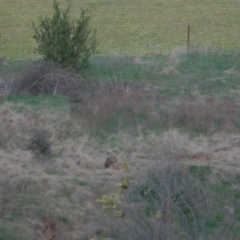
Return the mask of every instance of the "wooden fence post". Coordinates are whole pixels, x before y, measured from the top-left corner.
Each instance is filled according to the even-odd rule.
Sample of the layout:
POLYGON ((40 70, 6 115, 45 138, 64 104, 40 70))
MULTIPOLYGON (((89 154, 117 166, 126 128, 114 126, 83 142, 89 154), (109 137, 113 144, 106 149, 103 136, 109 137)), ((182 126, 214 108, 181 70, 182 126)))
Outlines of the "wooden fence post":
POLYGON ((189 54, 190 44, 190 25, 188 25, 187 36, 187 50, 189 54))

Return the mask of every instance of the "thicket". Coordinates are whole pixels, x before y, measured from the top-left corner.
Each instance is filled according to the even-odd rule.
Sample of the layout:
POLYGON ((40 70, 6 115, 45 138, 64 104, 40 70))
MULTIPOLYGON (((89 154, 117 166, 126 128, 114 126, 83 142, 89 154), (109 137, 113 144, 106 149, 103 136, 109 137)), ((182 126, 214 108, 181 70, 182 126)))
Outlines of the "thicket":
POLYGON ((121 235, 116 239, 125 239, 126 235, 132 240, 147 239, 152 240, 167 239, 171 240, 182 239, 236 239, 239 234, 239 213, 240 209, 239 192, 239 176, 234 174, 227 176, 220 180, 213 180, 212 169, 208 166, 198 166, 192 165, 187 168, 179 164, 173 163, 161 168, 157 165, 150 169, 147 175, 135 184, 134 181, 125 185, 125 180, 129 178, 129 173, 125 178, 118 186, 124 186, 124 193, 107 196, 105 195, 96 201, 102 204, 104 210, 114 215, 115 220, 111 220, 112 224, 110 228, 109 236, 113 236, 120 229, 121 235))

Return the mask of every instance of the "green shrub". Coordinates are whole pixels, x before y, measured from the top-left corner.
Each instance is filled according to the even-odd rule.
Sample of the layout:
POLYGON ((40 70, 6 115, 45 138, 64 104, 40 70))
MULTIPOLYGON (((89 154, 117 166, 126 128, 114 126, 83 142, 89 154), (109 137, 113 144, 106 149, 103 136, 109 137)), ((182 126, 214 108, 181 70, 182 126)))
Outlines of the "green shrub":
MULTIPOLYGON (((101 204, 102 204, 103 209, 110 212, 114 214, 115 217, 120 217, 122 216, 122 212, 120 208, 120 195, 121 194, 126 190, 129 188, 130 182, 130 177, 128 173, 127 173, 122 181, 118 183, 117 184, 116 186, 118 187, 120 191, 120 194, 116 194, 112 195, 103 195, 101 199, 98 199, 95 201, 101 204)), ((128 172, 129 172, 129 166, 127 162, 124 162, 122 166, 125 171, 128 172)))
POLYGON ((44 60, 52 63, 59 64, 61 67, 72 68, 79 70, 88 67, 89 63, 89 59, 95 50, 95 39, 93 30, 91 29, 90 22, 91 17, 86 9, 81 10, 79 19, 75 23, 71 20, 69 16, 70 10, 70 6, 64 10, 59 9, 59 3, 55 0, 53 2, 54 13, 52 18, 47 17, 43 18, 40 18, 40 23, 37 28, 33 22, 32 24, 34 32, 33 37, 36 41, 38 45, 36 50, 41 56, 42 54, 44 60))
POLYGON ((51 144, 47 135, 47 132, 42 130, 36 130, 31 137, 28 143, 27 148, 27 149, 31 151, 36 159, 46 160, 47 159, 52 156, 51 151, 51 144))

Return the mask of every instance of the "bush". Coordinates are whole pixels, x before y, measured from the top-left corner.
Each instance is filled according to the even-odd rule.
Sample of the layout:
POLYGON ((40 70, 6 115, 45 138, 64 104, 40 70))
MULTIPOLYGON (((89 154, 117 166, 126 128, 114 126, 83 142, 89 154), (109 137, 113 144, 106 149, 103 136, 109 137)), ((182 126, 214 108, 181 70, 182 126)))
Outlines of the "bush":
MULTIPOLYGON (((210 187, 209 182, 204 180, 202 172, 203 168, 197 170, 192 167, 188 170, 181 165, 175 162, 164 167, 155 166, 149 170, 149 174, 135 185, 131 185, 127 192, 129 201, 128 205, 131 206, 126 212, 127 216, 126 221, 127 229, 125 230, 132 240, 138 239, 172 239, 170 240, 181 239, 236 239, 232 236, 239 236, 239 229, 238 227, 239 221, 236 217, 239 213, 240 209, 238 193, 238 186, 235 177, 227 177, 228 181, 218 183, 215 188, 225 192, 221 195, 219 194, 210 187), (226 211, 226 206, 230 207, 231 211, 226 211)), ((211 168, 205 168, 204 177, 211 175, 211 168)))
POLYGON ((202 132, 206 133, 215 130, 219 130, 224 128, 228 129, 232 127, 238 128, 239 126, 240 109, 238 105, 233 101, 229 99, 225 98, 218 100, 211 97, 207 97, 204 101, 201 102, 181 100, 177 105, 173 112, 169 116, 169 122, 171 122, 172 126, 176 126, 191 130, 198 132, 202 132))
POLYGON ((155 104, 155 100, 157 97, 157 93, 155 90, 144 85, 136 84, 130 82, 122 83, 115 84, 114 82, 109 82, 107 83, 101 83, 96 91, 92 86, 92 97, 87 99, 87 104, 73 104, 72 109, 72 114, 78 118, 81 118, 84 125, 88 127, 95 127, 104 131, 112 131, 120 126, 124 128, 126 127, 130 130, 135 130, 136 125, 146 123, 146 119, 150 119, 152 111, 156 106, 155 104))
POLYGON ((49 62, 55 63, 60 65, 61 67, 72 68, 79 70, 88 67, 89 63, 89 59, 95 50, 95 38, 92 30, 90 24, 90 17, 87 10, 83 9, 81 10, 80 17, 76 22, 76 24, 70 20, 69 14, 70 10, 70 5, 66 10, 62 11, 59 7, 59 3, 55 0, 53 2, 54 13, 52 18, 47 17, 43 18, 40 18, 40 24, 37 28, 33 22, 32 24, 34 32, 33 37, 36 41, 38 45, 37 50, 38 53, 43 56, 43 59, 49 62))
POLYGON ((78 99, 82 97, 80 93, 82 93, 86 88, 91 86, 90 80, 85 80, 80 74, 70 70, 66 71, 65 69, 60 69, 54 66, 50 66, 49 64, 42 62, 37 61, 31 64, 25 68, 22 72, 18 73, 18 78, 14 80, 11 85, 11 94, 18 95, 27 95, 50 94, 59 94, 67 96, 71 99, 77 97, 78 99))
POLYGON ((47 132, 42 130, 36 130, 33 134, 28 143, 27 148, 27 149, 31 151, 36 159, 45 160, 47 160, 52 155, 51 152, 51 144, 49 140, 48 139, 47 132))

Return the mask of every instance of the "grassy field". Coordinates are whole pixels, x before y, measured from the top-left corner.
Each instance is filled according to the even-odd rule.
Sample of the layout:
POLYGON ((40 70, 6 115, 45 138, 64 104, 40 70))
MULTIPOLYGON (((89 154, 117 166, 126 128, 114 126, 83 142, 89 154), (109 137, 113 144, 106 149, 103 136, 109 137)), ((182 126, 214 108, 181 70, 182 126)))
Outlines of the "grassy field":
POLYGON ((121 0, 107 1, 61 1, 62 6, 67 6, 67 2, 72 2, 72 16, 77 16, 78 8, 93 4, 94 27, 98 30, 99 54, 90 59, 90 67, 79 74, 48 66, 30 59, 38 57, 34 54, 34 42, 31 38, 31 21, 37 21, 39 16, 51 13, 51 1, 23 0, 0 0, 0 31, 1 35, 0 62, 0 240, 157 240, 161 239, 176 240, 204 239, 209 240, 238 240, 240 235, 240 123, 240 88, 239 19, 240 2, 234 1, 198 1, 194 0, 130 1, 121 0), (194 44, 186 52, 186 27, 191 24, 191 40, 194 44), (108 168, 104 167, 107 158, 117 160, 108 168))
MULTIPOLYGON (((186 45, 187 26, 191 25, 191 42, 198 45, 215 47, 220 50, 231 51, 235 51, 240 48, 240 44, 239 40, 240 36, 239 28, 240 22, 239 14, 240 10, 240 5, 239 1, 233 0, 226 1, 220 0, 211 1, 205 0, 201 1, 183 0, 161 1, 153 0, 149 1, 143 0, 136 1, 130 0, 113 1, 109 0, 103 0, 97 1, 93 0, 87 1, 82 0, 74 1, 60 1, 63 7, 67 7, 67 2, 70 2, 72 6, 72 16, 77 18, 80 7, 94 6, 92 11, 94 26, 97 31, 97 38, 99 45, 98 52, 102 54, 114 53, 132 55, 141 55, 171 52, 174 47, 186 45)), ((0 0, 0 9, 1 56, 18 59, 32 58, 36 58, 34 51, 35 44, 32 38, 33 33, 31 26, 32 21, 37 22, 40 16, 44 16, 52 13, 52 2, 44 0, 40 1, 34 0, 0 0)))

